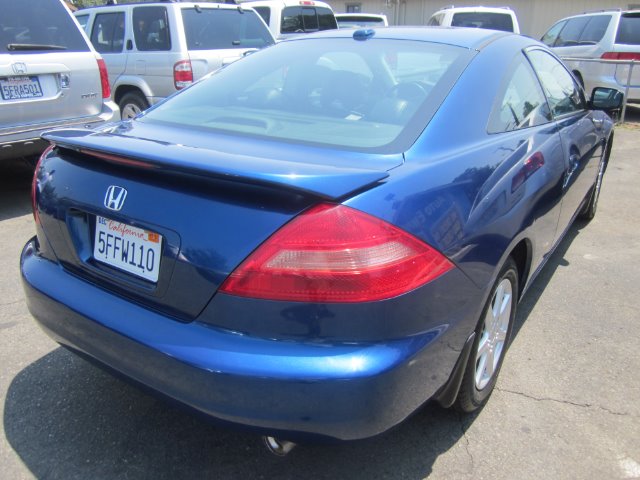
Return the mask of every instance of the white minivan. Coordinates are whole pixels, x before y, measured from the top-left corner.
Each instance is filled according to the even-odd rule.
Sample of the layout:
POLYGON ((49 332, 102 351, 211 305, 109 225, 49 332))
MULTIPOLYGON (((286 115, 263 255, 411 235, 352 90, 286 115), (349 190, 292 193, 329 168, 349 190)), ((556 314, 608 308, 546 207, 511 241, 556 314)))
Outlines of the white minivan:
POLYGON ((84 28, 94 47, 103 57, 107 65, 114 101, 119 104, 123 119, 133 117, 145 109, 217 69, 240 58, 248 52, 274 44, 274 39, 261 17, 248 6, 214 3, 159 2, 153 3, 119 4, 88 8, 76 12, 75 17, 84 28))

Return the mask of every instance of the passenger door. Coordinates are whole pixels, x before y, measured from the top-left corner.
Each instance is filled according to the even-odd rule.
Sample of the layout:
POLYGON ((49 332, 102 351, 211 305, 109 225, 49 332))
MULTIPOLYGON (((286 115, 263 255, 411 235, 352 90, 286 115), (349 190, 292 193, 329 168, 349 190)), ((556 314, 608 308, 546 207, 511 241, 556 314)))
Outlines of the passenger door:
POLYGON ((578 85, 573 77, 559 60, 547 52, 539 49, 534 49, 526 52, 538 75, 560 133, 564 155, 565 167, 562 183, 563 197, 558 234, 562 234, 573 218, 584 199, 593 185, 597 175, 598 163, 603 151, 603 139, 602 122, 594 118, 592 111, 588 110, 582 89, 578 85))

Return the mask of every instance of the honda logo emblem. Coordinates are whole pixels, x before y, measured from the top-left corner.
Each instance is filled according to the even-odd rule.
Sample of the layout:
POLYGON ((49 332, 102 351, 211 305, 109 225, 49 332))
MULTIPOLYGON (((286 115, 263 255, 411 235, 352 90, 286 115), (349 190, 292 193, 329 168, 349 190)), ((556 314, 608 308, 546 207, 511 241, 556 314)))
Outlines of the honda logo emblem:
POLYGON ((12 69, 15 74, 19 75, 23 75, 27 73, 27 67, 25 63, 21 62, 12 63, 12 69))
POLYGON ((120 211, 122 208, 127 195, 127 190, 122 187, 113 185, 108 188, 105 196, 104 203, 105 207, 111 210, 116 211, 120 211))

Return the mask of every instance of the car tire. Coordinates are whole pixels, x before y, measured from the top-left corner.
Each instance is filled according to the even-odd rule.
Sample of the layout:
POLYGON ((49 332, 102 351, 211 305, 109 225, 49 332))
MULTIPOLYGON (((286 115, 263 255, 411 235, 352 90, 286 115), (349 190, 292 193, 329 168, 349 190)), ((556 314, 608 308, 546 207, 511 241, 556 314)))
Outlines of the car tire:
POLYGON ((586 221, 592 220, 595 216, 597 209, 599 197, 601 190, 603 178, 605 173, 611 150, 612 144, 612 137, 607 143, 607 145, 598 166, 598 173, 589 195, 589 199, 580 212, 579 218, 586 221))
POLYGON ((518 271, 514 260, 510 256, 501 269, 494 284, 475 331, 475 337, 458 395, 454 405, 457 410, 467 413, 473 412, 481 408, 487 401, 495 386, 500 369, 510 341, 516 310, 518 295, 518 271))
POLYGON ((121 114, 121 118, 124 120, 130 119, 136 116, 140 113, 148 108, 149 104, 144 96, 138 92, 129 92, 124 95, 119 102, 119 106, 121 114))

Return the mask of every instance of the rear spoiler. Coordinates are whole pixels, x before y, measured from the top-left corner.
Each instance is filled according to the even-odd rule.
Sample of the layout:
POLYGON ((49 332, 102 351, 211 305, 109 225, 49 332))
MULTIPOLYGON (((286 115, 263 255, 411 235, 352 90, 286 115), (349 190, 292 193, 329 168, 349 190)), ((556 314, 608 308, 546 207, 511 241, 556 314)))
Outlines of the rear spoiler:
POLYGON ((65 148, 109 162, 129 165, 133 167, 153 169, 169 173, 186 173, 218 179, 251 184, 285 188, 331 200, 336 200, 386 179, 389 175, 386 170, 376 170, 309 163, 275 160, 267 158, 223 152, 162 142, 157 140, 106 133, 83 129, 65 129, 47 132, 41 137, 57 146, 65 148))

